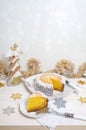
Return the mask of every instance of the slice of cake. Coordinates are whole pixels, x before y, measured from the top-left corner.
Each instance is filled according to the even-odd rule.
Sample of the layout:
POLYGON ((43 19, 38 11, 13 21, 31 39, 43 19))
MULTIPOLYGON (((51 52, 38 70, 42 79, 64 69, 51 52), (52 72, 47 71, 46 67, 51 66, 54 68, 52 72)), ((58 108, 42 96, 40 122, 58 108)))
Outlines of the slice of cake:
POLYGON ((61 91, 61 93, 64 89, 64 85, 61 81, 61 79, 57 78, 51 78, 53 77, 50 78, 53 85, 54 90, 61 91))
POLYGON ((56 74, 54 73, 45 73, 43 74, 36 79, 35 80, 35 90, 43 92, 44 94, 48 96, 52 96, 53 94, 53 90, 61 91, 61 93, 64 89, 64 85, 62 81, 62 78, 56 74))
POLYGON ((28 98, 27 111, 30 112, 35 112, 41 110, 45 108, 47 108, 48 104, 48 99, 40 94, 38 93, 34 94, 33 94, 28 98))

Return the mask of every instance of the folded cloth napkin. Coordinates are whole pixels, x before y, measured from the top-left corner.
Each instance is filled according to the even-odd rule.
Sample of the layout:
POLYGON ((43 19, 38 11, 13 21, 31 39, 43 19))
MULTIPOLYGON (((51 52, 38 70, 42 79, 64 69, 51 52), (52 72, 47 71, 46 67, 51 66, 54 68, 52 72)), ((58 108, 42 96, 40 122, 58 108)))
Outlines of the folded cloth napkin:
POLYGON ((61 122, 63 118, 63 117, 50 113, 46 113, 45 115, 39 118, 37 118, 37 120, 41 126, 48 127, 49 129, 50 130, 55 130, 56 126, 58 126, 58 124, 63 124, 61 122))
MULTIPOLYGON (((37 119, 37 120, 40 124, 41 126, 45 126, 49 128, 50 130, 54 130, 58 124, 61 124, 61 121, 63 117, 60 116, 55 113, 54 109, 50 109, 52 108, 50 107, 53 103, 55 100, 51 100, 50 102, 49 100, 48 106, 47 113, 43 114, 45 115, 43 116, 42 117, 37 119)), ((59 107, 60 107, 63 106, 61 107, 65 106, 66 101, 65 103, 63 99, 64 98, 60 98, 58 99, 57 100, 57 106, 59 103, 59 107)))

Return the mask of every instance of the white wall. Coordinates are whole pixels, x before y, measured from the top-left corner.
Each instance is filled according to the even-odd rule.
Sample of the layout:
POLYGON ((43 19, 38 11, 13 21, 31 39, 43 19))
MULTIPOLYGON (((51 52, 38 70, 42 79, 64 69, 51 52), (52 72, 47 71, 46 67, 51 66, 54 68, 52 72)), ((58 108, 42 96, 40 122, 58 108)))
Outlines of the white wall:
POLYGON ((65 58, 73 61, 76 65, 77 66, 86 60, 86 53, 85 55, 86 49, 86 0, 0 0, 0 57, 1 59, 9 48, 11 43, 17 42, 21 44, 21 49, 22 49, 24 53, 22 56, 22 67, 25 67, 26 62, 28 58, 33 57, 39 58, 41 61, 44 69, 52 68, 56 63, 59 59, 65 58))

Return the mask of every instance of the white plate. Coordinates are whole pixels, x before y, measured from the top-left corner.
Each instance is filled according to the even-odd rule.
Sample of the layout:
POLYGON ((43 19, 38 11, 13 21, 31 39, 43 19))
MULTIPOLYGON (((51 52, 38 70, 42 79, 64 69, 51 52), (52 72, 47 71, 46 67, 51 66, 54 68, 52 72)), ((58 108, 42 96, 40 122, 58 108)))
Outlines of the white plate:
POLYGON ((27 99, 25 99, 25 100, 21 102, 19 107, 21 114, 27 117, 32 118, 38 118, 44 115, 45 114, 41 112, 37 113, 39 112, 28 112, 27 109, 27 99))
MULTIPOLYGON (((61 97, 66 96, 72 93, 75 89, 74 89, 70 87, 66 84, 65 85, 65 81, 67 78, 60 75, 57 75, 61 77, 64 84, 64 91, 62 92, 54 90, 53 96, 52 97, 48 97, 48 96, 46 97, 50 98, 59 97, 57 98, 61 97)), ((37 91, 34 89, 34 79, 35 79, 39 76, 43 74, 38 74, 33 76, 32 76, 24 80, 24 83, 26 87, 29 91, 29 92, 33 93, 37 91)))

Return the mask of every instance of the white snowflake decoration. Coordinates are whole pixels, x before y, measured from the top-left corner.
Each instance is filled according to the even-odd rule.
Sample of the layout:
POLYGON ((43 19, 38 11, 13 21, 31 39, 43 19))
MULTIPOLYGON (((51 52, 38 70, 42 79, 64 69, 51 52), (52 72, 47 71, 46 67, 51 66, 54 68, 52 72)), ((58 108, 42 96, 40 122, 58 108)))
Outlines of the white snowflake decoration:
POLYGON ((67 103, 62 97, 60 98, 56 98, 54 103, 57 107, 58 109, 64 107, 65 109, 65 104, 67 103))
POLYGON ((13 113, 15 113, 15 108, 8 106, 7 108, 3 108, 2 110, 4 115, 5 114, 8 116, 12 114, 13 113))

